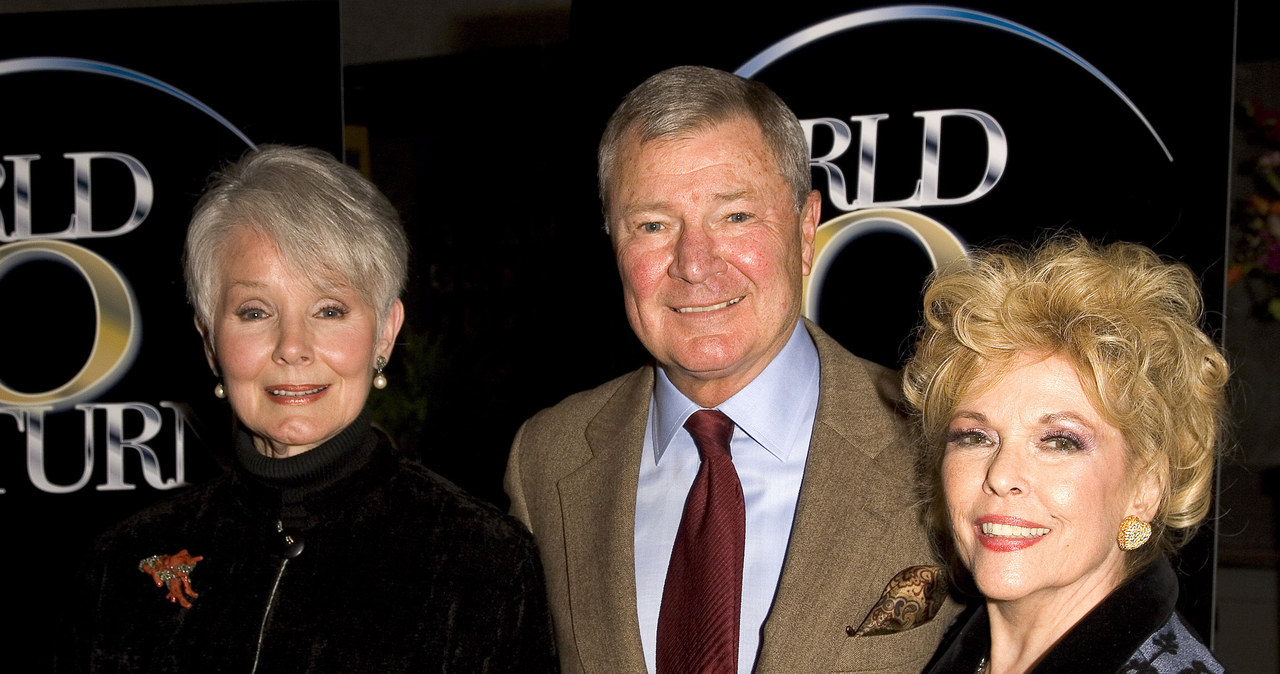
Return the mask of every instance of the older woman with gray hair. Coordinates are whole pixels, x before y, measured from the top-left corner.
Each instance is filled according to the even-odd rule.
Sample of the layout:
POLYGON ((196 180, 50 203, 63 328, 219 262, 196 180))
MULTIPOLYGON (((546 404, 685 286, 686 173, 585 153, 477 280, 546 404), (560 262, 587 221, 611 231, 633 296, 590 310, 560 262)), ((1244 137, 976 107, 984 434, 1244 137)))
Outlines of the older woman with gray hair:
POLYGON ((210 366, 219 379, 212 394, 227 400, 237 420, 233 471, 134 516, 101 538, 91 569, 93 605, 76 629, 74 651, 59 663, 67 670, 118 671, 526 672, 555 670, 555 656, 539 561, 530 535, 519 524, 425 469, 394 454, 386 436, 372 427, 366 405, 371 388, 387 387, 386 366, 405 314, 399 297, 407 276, 407 240, 394 208, 379 191, 355 171, 317 150, 272 146, 251 152, 216 176, 195 208, 184 257, 188 291, 210 366))

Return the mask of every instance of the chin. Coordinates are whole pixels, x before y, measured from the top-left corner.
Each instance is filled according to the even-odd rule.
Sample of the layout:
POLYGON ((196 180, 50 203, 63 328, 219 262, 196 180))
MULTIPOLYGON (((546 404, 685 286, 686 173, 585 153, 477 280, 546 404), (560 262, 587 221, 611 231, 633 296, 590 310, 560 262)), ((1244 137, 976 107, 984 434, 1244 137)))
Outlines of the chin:
POLYGON ((1010 568, 986 568, 973 573, 974 581, 977 588, 988 601, 1004 601, 1020 599, 1043 585, 1042 580, 1022 569, 1010 568))
POLYGON ((985 600, 990 601, 1010 601, 1018 599, 1026 595, 1026 591, 1016 586, 1011 586, 1001 583, 992 583, 976 582, 975 584, 985 600))
POLYGON ((679 351, 676 360, 678 366, 692 373, 706 373, 714 377, 735 370, 746 358, 746 350, 719 337, 701 339, 679 351))
POLYGON ((265 441, 278 447, 299 448, 305 448, 309 449, 322 443, 337 434, 342 428, 322 428, 312 424, 300 424, 295 422, 268 429, 266 433, 254 429, 254 434, 259 436, 265 441))

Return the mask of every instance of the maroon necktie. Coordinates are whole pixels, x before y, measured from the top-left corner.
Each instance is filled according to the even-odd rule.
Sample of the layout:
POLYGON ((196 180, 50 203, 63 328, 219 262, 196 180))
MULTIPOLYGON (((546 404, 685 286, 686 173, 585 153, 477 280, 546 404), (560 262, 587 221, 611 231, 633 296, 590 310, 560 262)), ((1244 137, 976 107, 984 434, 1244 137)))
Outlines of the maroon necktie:
POLYGON ((745 533, 745 509, 742 488, 731 458, 729 445, 734 429, 734 422, 718 410, 699 410, 684 423, 699 449, 701 464, 687 499, 666 576, 657 629, 657 674, 736 673, 737 666, 745 533))

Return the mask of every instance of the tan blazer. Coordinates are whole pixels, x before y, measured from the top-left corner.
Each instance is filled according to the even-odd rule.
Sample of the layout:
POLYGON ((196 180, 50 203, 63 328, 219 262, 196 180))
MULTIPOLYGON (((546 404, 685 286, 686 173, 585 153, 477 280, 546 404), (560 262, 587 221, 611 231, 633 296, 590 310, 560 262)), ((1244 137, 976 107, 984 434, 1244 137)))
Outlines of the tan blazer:
MULTIPOLYGON (((919 672, 927 662, 958 607, 951 601, 927 624, 905 632, 871 637, 849 637, 845 627, 860 625, 894 574, 909 566, 932 561, 914 507, 912 456, 900 420, 886 400, 897 396, 898 380, 890 371, 853 356, 814 325, 805 322, 817 346, 821 368, 820 397, 795 520, 774 605, 764 625, 757 672, 919 672)), ((512 514, 528 525, 538 542, 546 576, 560 659, 564 672, 641 672, 645 670, 636 611, 633 543, 637 481, 654 375, 652 364, 568 399, 526 421, 515 438, 505 478, 512 514)))

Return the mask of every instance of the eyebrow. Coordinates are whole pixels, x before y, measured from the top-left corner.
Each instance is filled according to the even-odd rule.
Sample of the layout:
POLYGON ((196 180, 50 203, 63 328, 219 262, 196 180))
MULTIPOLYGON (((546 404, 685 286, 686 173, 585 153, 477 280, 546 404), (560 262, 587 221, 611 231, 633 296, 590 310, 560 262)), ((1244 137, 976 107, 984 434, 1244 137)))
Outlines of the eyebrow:
POLYGON ((1043 415, 1040 419, 1040 423, 1045 424, 1055 423, 1061 421, 1070 421, 1084 425, 1092 428, 1093 424, 1083 417, 1073 412, 1060 412, 1043 415))
POLYGON ((973 420, 983 424, 988 424, 989 422, 986 416, 979 412, 962 411, 955 414, 952 420, 964 418, 973 420))
MULTIPOLYGON (((317 292, 322 294, 345 291, 346 290, 355 290, 350 284, 339 282, 331 279, 319 278, 321 279, 312 280, 310 284, 312 289, 317 292)), ((234 279, 227 285, 230 287, 243 288, 255 290, 267 288, 268 284, 264 282, 254 280, 234 279)))
MULTIPOLYGON (((638 213, 667 210, 672 206, 670 201, 650 201, 629 205, 623 210, 621 216, 625 218, 631 217, 638 213)), ((742 189, 729 192, 712 193, 709 198, 716 203, 725 203, 755 197, 755 191, 749 188, 742 189)))
MULTIPOLYGON (((1092 429, 1095 425, 1085 418, 1073 412, 1056 412, 1043 415, 1037 421, 1038 424, 1045 425, 1056 423, 1062 421, 1068 421, 1080 424, 1092 429)), ((957 413, 953 416, 952 421, 959 419, 970 419, 982 424, 990 424, 988 418, 980 412, 962 411, 957 413)))
POLYGON ((669 202, 663 201, 654 201, 635 204, 633 204, 626 207, 621 214, 623 218, 628 218, 633 216, 638 213, 653 211, 661 211, 666 210, 669 206, 669 202))
POLYGON ((715 200, 721 202, 729 202, 751 197, 755 194, 752 189, 746 188, 732 192, 722 193, 716 193, 710 196, 715 200))

